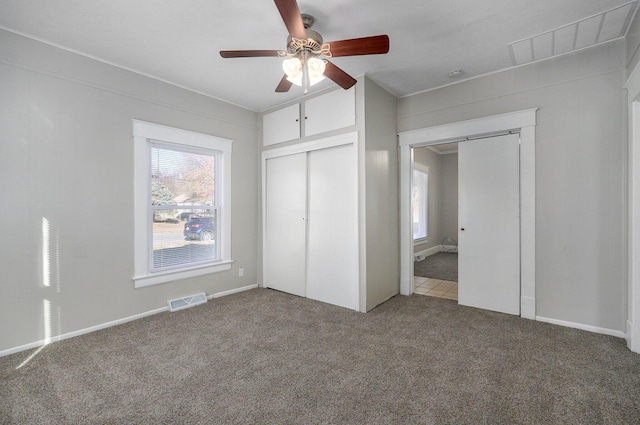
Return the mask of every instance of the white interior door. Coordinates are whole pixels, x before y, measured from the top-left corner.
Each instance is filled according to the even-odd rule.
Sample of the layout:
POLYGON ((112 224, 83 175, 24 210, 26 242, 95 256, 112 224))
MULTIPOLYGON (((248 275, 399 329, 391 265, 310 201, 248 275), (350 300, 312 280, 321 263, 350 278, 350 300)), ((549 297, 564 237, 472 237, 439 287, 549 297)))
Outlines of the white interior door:
POLYGON ((266 194, 265 207, 266 215, 264 253, 264 286, 305 297, 306 255, 306 215, 307 183, 307 156, 305 152, 297 154, 273 158, 266 161, 266 194))
POLYGON ((515 134, 459 143, 459 229, 458 233, 459 253, 459 304, 516 315, 520 315, 520 216, 519 193, 519 135, 515 134))
POLYGON ((356 298, 358 283, 357 226, 355 158, 355 148, 351 144, 309 152, 308 163, 309 192, 308 207, 307 262, 307 297, 313 299, 352 309, 357 309, 356 298))

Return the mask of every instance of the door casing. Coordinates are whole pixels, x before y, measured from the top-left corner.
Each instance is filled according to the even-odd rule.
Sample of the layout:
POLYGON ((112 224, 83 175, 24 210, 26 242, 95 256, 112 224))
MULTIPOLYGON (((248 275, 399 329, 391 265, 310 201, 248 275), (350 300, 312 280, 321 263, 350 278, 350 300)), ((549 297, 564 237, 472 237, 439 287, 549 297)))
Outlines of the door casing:
POLYGON ((525 110, 404 132, 399 133, 400 159, 400 239, 401 243, 400 256, 401 272, 400 291, 401 295, 411 295, 413 291, 413 241, 411 219, 411 152, 412 148, 465 140, 469 138, 479 137, 508 132, 519 132, 521 141, 520 152, 520 204, 521 214, 520 259, 521 274, 520 279, 520 307, 521 317, 536 320, 535 293, 535 144, 536 108, 525 110))

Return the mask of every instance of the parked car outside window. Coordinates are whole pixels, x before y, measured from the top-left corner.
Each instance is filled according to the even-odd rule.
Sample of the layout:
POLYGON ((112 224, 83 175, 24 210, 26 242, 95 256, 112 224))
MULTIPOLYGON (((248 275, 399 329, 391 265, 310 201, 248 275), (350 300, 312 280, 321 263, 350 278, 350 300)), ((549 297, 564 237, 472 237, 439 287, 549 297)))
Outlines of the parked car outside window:
POLYGON ((215 231, 215 222, 214 217, 192 217, 185 223, 184 230, 184 235, 186 240, 192 240, 209 241, 214 239, 215 231))

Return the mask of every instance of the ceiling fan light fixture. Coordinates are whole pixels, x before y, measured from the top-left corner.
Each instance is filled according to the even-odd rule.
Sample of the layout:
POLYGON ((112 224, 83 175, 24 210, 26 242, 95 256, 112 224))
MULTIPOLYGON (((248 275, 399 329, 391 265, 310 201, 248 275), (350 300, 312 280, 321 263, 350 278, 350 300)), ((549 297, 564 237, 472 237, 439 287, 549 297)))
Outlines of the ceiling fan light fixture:
POLYGON ((294 57, 284 60, 282 66, 284 71, 287 76, 287 80, 298 86, 302 86, 303 71, 302 66, 302 62, 297 57, 294 57))
POLYGON ((343 70, 324 58, 380 54, 386 54, 389 50, 389 38, 386 34, 381 35, 339 40, 324 43, 323 38, 319 33, 310 28, 315 20, 312 16, 300 13, 297 0, 274 0, 289 34, 287 38, 286 50, 221 50, 220 55, 224 58, 265 57, 275 57, 286 58, 282 64, 285 74, 276 88, 276 92, 281 93, 287 92, 293 85, 304 86, 304 94, 308 93, 309 87, 327 78, 347 90, 357 83, 355 79, 343 70))
POLYGON ((309 85, 312 86, 317 83, 325 79, 324 73, 326 68, 326 65, 324 60, 316 58, 310 58, 307 62, 307 67, 309 79, 309 85))

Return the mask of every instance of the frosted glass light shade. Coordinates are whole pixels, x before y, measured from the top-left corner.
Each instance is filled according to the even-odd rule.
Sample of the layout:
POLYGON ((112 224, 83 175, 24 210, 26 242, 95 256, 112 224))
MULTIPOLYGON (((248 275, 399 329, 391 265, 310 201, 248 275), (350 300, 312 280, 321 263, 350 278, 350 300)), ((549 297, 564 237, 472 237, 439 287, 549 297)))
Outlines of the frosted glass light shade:
POLYGON ((286 59, 283 63, 283 69, 289 81, 296 85, 301 86, 302 84, 303 71, 302 70, 302 62, 297 58, 286 59))
POLYGON ((319 59, 315 58, 312 58, 307 61, 307 66, 309 78, 309 82, 310 86, 312 86, 320 81, 324 80, 324 73, 326 66, 324 60, 319 59))

